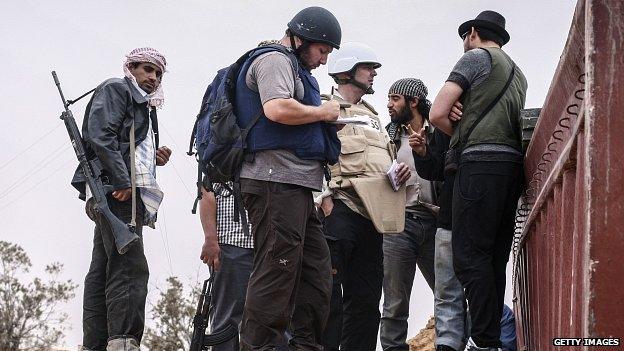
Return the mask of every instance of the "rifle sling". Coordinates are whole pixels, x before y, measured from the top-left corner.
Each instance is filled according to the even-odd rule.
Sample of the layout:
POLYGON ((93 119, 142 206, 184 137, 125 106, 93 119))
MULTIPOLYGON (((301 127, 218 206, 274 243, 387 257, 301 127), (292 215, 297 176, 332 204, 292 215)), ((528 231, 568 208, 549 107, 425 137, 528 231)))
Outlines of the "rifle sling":
POLYGON ((132 216, 131 220, 130 225, 132 229, 136 228, 136 181, 136 160, 135 129, 135 122, 133 117, 132 121, 130 133, 130 167, 131 185, 132 199, 131 197, 132 205, 132 216))

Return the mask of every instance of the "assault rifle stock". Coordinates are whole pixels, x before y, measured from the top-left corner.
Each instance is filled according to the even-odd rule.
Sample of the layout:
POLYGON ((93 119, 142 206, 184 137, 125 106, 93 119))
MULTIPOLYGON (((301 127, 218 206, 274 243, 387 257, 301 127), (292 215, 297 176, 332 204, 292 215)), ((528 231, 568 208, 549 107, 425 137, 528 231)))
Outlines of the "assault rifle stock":
POLYGON ((117 250, 120 254, 125 254, 130 248, 132 244, 138 242, 139 238, 135 231, 134 227, 125 223, 113 214, 109 208, 106 196, 106 190, 101 179, 101 171, 94 162, 87 159, 83 142, 81 135, 69 106, 80 99, 93 91, 88 92, 77 99, 67 101, 64 96, 56 72, 52 70, 52 75, 62 100, 65 110, 60 117, 63 121, 67 130, 81 169, 86 179, 86 183, 90 190, 94 201, 94 210, 101 214, 103 218, 107 221, 112 231, 114 237, 117 250))
POLYGON ((209 317, 212 297, 211 293, 213 278, 212 268, 211 270, 210 278, 204 281, 202 290, 198 304, 196 313, 193 320, 193 325, 194 325, 190 348, 190 351, 207 351, 208 347, 221 344, 227 342, 238 334, 238 328, 230 322, 230 323, 211 334, 207 334, 205 333, 209 323, 209 317))

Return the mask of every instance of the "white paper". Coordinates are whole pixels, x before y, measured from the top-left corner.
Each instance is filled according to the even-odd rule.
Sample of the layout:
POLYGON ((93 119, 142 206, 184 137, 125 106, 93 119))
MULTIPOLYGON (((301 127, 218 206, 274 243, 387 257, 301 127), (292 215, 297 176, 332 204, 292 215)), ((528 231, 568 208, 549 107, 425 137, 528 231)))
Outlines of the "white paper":
POLYGON ((397 163, 396 159, 395 159, 387 172, 388 177, 392 186, 394 191, 398 191, 400 187, 399 183, 398 185, 397 173, 396 171, 398 167, 398 163, 397 163))
POLYGON ((369 125, 370 123, 370 117, 369 117, 365 115, 359 115, 355 115, 350 117, 340 117, 335 121, 328 122, 328 123, 335 124, 352 124, 365 125, 369 125))

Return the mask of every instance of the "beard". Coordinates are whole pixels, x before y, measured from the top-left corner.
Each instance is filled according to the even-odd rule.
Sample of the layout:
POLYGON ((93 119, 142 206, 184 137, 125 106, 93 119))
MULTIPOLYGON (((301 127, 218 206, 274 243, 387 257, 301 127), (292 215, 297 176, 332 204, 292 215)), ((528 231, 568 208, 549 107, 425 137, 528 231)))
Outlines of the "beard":
POLYGON ((140 84, 138 84, 140 88, 146 92, 146 93, 150 94, 154 92, 157 89, 158 85, 140 84))
POLYGON ((397 111, 397 114, 393 117, 391 117, 391 121, 400 124, 405 124, 412 120, 412 114, 410 109, 406 106, 400 109, 402 110, 397 111))
POLYGON ((306 40, 298 49, 298 55, 299 62, 303 65, 306 70, 310 71, 317 67, 313 67, 309 62, 311 59, 310 49, 310 45, 306 40))

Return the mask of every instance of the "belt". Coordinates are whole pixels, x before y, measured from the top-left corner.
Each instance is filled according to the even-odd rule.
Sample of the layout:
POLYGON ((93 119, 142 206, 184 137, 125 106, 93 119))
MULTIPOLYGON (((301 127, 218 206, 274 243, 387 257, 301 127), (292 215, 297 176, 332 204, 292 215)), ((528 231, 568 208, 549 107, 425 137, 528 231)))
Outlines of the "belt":
POLYGON ((423 212, 406 212, 406 218, 409 218, 414 220, 423 221, 434 221, 436 220, 435 216, 431 213, 430 212, 426 214, 423 212))

